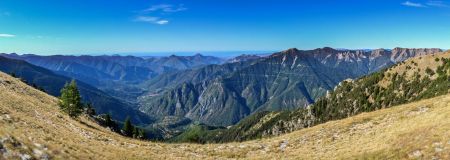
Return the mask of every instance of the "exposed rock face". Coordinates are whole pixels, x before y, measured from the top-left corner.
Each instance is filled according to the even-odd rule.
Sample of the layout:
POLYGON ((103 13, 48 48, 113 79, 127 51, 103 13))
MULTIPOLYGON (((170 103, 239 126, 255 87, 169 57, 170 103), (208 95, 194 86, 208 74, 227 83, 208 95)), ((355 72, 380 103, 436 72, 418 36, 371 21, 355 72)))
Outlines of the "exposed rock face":
MULTIPOLYGON (((235 68, 214 76, 206 76, 204 80, 198 79, 194 81, 182 80, 181 84, 170 90, 158 96, 148 96, 141 99, 141 110, 151 115, 164 116, 171 115, 182 116, 211 125, 228 126, 255 112, 266 110, 270 111, 289 110, 304 107, 314 103, 316 99, 326 94, 326 90, 331 90, 341 81, 348 78, 356 78, 374 72, 392 65, 409 57, 440 52, 440 49, 405 49, 397 48, 391 51, 382 49, 368 51, 360 50, 337 50, 328 47, 319 49, 302 51, 294 48, 253 61, 223 65, 228 68, 235 68), (240 67, 230 67, 230 65, 240 65, 240 67)), ((190 72, 194 75, 205 70, 199 69, 190 72)))
POLYGON ((400 62, 398 61, 403 61, 411 57, 420 56, 431 54, 435 53, 442 52, 442 50, 437 48, 420 48, 414 49, 416 48, 411 49, 407 48, 395 48, 390 52, 392 52, 391 59, 393 61, 400 62))
POLYGON ((238 56, 230 59, 226 61, 229 63, 243 62, 251 60, 255 60, 263 57, 258 55, 252 55, 245 54, 238 56))

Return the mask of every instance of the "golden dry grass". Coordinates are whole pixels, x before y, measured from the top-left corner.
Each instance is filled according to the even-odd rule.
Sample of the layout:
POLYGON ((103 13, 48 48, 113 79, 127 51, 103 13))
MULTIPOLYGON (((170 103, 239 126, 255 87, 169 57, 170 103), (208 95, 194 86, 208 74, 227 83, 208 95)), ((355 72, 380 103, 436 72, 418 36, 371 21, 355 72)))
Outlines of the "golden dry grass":
MULTIPOLYGON (((432 54, 411 58, 407 60, 402 63, 400 63, 396 66, 391 68, 386 72, 385 71, 385 75, 389 75, 388 74, 392 75, 396 73, 400 75, 405 74, 407 79, 412 79, 414 78, 414 74, 417 73, 422 76, 427 75, 426 70, 426 68, 429 68, 435 72, 436 72, 437 68, 442 65, 441 57, 442 58, 450 58, 450 51, 446 51, 448 52, 436 53, 438 54, 432 54), (436 58, 440 60, 436 61, 436 58)), ((389 85, 392 77, 386 76, 385 77, 380 83, 381 86, 385 87, 389 85)), ((436 73, 435 75, 430 77, 432 79, 438 78, 436 73)))
POLYGON ((57 99, 29 87, 5 74, 0 73, 0 140, 1 144, 0 149, 0 158, 15 159, 28 155, 36 158, 49 156, 54 159, 411 159, 430 159, 435 158, 450 159, 450 95, 444 96, 363 114, 342 120, 330 122, 277 137, 240 143, 212 144, 201 145, 197 144, 167 144, 141 141, 125 138, 103 128, 83 117, 76 121, 59 112, 56 103, 57 99))

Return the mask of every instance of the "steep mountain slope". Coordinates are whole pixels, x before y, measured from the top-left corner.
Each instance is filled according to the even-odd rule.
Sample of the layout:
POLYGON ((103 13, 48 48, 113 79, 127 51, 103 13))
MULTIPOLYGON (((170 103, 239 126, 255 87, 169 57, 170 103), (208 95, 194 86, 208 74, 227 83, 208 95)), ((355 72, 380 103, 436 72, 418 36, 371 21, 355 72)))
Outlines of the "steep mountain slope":
MULTIPOLYGON (((61 88, 63 88, 64 84, 71 81, 71 79, 63 76, 58 75, 44 68, 33 65, 21 60, 10 59, 0 56, 0 71, 7 73, 13 73, 17 75, 17 76, 31 84, 34 84, 42 88, 51 95, 55 96, 59 96, 61 88)), ((122 102, 91 86, 85 83, 78 81, 78 85, 83 100, 92 103, 98 113, 111 113, 114 119, 122 121, 128 116, 131 116, 133 120, 137 123, 142 124, 146 124, 150 123, 151 119, 147 116, 136 110, 132 109, 130 105, 122 102)))
POLYGON ((240 69, 247 67, 251 63, 244 63, 239 62, 235 63, 229 63, 221 65, 209 65, 196 69, 192 69, 186 70, 170 73, 162 74, 146 82, 142 85, 149 91, 147 94, 158 94, 167 91, 180 85, 186 82, 194 83, 198 83, 221 77, 240 69))
MULTIPOLYGON (((158 82, 171 82, 179 85, 161 94, 150 93, 140 98, 140 110, 152 115, 163 116, 174 116, 185 117, 210 125, 225 126, 237 123, 241 119, 257 111, 271 111, 290 110, 304 107, 315 102, 320 97, 337 85, 341 81, 348 78, 356 78, 379 70, 392 65, 409 57, 437 53, 441 49, 414 49, 396 48, 392 50, 386 50, 382 49, 370 51, 356 50, 337 50, 330 48, 322 48, 314 50, 301 51, 294 48, 252 61, 246 61, 238 63, 231 63, 226 65, 240 65, 240 67, 224 67, 232 69, 220 74, 204 77, 191 81, 183 79, 172 78, 158 79, 158 82)), ((191 75, 205 71, 200 69, 192 71, 191 75)))
POLYGON ((58 111, 57 99, 30 87, 20 81, 0 72, 0 157, 6 159, 34 158, 71 159, 408 159, 450 159, 450 96, 448 95, 364 114, 338 121, 334 121, 278 137, 240 143, 214 144, 201 145, 195 144, 166 144, 141 141, 125 138, 103 128, 84 117, 74 120, 58 111))
POLYGON ((198 54, 194 56, 183 56, 155 57, 145 58, 130 56, 64 56, 60 55, 50 56, 27 55, 7 54, 0 54, 3 56, 10 58, 24 60, 30 63, 53 71, 58 74, 73 78, 79 80, 96 87, 119 99, 131 102, 135 102, 137 97, 141 95, 145 90, 137 84, 146 81, 160 74, 204 66, 210 64, 219 64, 225 61, 220 58, 209 56, 205 56, 198 54))
POLYGON ((267 136, 278 135, 313 126, 329 121, 349 117, 364 112, 368 112, 397 105, 446 94, 449 92, 450 82, 448 78, 450 75, 450 52, 442 54, 429 55, 412 58, 391 68, 366 76, 356 80, 347 80, 342 82, 332 91, 312 105, 304 109, 299 109, 292 112, 266 112, 254 115, 227 130, 217 131, 211 133, 216 137, 220 137, 216 141, 237 141, 267 136))

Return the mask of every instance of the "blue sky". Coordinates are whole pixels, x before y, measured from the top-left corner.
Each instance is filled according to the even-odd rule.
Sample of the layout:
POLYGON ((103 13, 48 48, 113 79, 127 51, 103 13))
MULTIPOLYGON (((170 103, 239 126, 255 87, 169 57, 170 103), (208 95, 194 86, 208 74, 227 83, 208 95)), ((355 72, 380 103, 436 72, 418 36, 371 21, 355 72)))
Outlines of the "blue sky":
POLYGON ((296 0, 145 0, 6 0, 0 0, 0 52, 8 52, 46 54, 90 54, 143 53, 148 54, 186 52, 200 52, 224 54, 228 51, 277 51, 295 47, 302 49, 312 49, 327 46, 339 48, 392 48, 397 46, 404 47, 429 47, 450 48, 450 1, 421 0, 296 0))

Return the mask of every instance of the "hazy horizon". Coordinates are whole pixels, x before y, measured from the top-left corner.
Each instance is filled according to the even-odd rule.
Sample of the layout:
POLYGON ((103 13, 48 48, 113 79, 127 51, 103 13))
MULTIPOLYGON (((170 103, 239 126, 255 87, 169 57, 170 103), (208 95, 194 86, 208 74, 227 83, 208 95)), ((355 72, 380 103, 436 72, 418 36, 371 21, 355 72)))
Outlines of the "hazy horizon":
MULTIPOLYGON (((292 48, 296 48, 300 50, 312 50, 318 48, 303 48, 291 47, 280 50, 272 51, 185 51, 163 52, 165 51, 159 52, 113 52, 83 53, 76 53, 56 54, 28 53, 8 52, 4 52, 0 51, 0 53, 24 55, 29 54, 45 56, 63 55, 72 56, 83 56, 87 55, 92 56, 112 56, 116 55, 123 56, 149 57, 165 57, 173 55, 180 56, 193 56, 197 54, 200 54, 204 56, 212 56, 224 58, 230 58, 245 54, 248 55, 264 55, 271 54, 282 51, 292 48)), ((390 48, 381 48, 383 47, 375 48, 340 48, 330 47, 338 50, 364 50, 387 49, 392 49, 400 46, 390 48)), ((419 47, 399 47, 401 48, 421 48, 419 47)), ((446 48, 438 48, 445 51, 449 49, 446 48)), ((330 46, 318 47, 321 48, 328 47, 330 46)))

